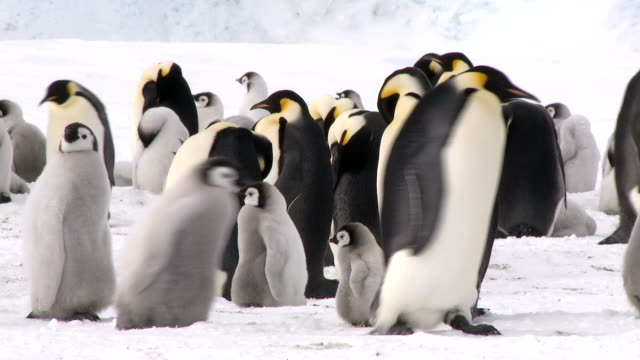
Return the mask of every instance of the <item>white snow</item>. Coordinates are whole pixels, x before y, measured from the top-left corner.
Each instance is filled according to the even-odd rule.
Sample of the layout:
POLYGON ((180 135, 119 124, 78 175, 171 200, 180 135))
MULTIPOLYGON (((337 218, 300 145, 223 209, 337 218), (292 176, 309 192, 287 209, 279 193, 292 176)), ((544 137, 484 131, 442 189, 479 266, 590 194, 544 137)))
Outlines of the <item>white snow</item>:
MULTIPOLYGON (((14 195, 14 203, 0 205, 0 359, 208 359, 212 358, 309 359, 346 358, 522 359, 601 358, 640 359, 640 321, 624 296, 620 271, 624 245, 596 246, 597 242, 615 229, 618 219, 597 211, 598 191, 572 195, 599 224, 595 237, 505 239, 496 241, 491 264, 483 286, 480 305, 490 309, 489 315, 477 320, 495 325, 504 336, 487 338, 464 335, 445 326, 405 337, 367 336, 368 328, 352 328, 338 318, 333 300, 309 301, 307 306, 270 309, 241 309, 223 299, 217 299, 208 321, 180 329, 115 330, 113 308, 101 314, 104 320, 98 323, 25 320, 29 310, 29 286, 21 256, 21 220, 27 195, 14 195)), ((425 52, 464 51, 474 63, 492 65, 504 71, 518 86, 537 95, 543 103, 565 102, 573 112, 589 117, 601 152, 614 125, 627 81, 638 69, 640 54, 605 28, 607 5, 583 6, 571 23, 563 24, 570 9, 584 2, 566 1, 558 13, 524 0, 467 13, 464 24, 460 41, 440 33, 405 37, 398 19, 425 2, 416 0, 395 8, 403 15, 384 23, 355 46, 352 40, 376 24, 376 19, 340 12, 353 20, 338 21, 335 30, 324 24, 324 44, 170 43, 113 42, 68 40, 0 41, 0 97, 14 100, 22 106, 27 120, 45 129, 48 109, 36 106, 51 81, 64 78, 76 80, 96 93, 107 107, 116 146, 116 160, 130 160, 130 117, 134 88, 145 67, 167 59, 180 64, 193 92, 212 91, 220 96, 226 109, 238 109, 244 90, 233 80, 249 69, 264 75, 271 91, 289 87, 309 100, 349 88, 359 91, 367 108, 375 109, 375 100, 383 79, 395 69, 413 64, 425 52), (348 30, 348 23, 361 29, 332 45, 332 36, 348 30), (512 17, 494 15, 487 25, 483 15, 513 13, 512 17)), ((114 243, 114 256, 117 268, 131 227, 155 195, 128 188, 114 188, 110 220, 114 243)), ((319 40, 322 36, 301 36, 298 42, 319 40)), ((407 31, 420 32, 415 24, 406 26, 407 31)), ((300 30, 293 26, 288 33, 300 30)))

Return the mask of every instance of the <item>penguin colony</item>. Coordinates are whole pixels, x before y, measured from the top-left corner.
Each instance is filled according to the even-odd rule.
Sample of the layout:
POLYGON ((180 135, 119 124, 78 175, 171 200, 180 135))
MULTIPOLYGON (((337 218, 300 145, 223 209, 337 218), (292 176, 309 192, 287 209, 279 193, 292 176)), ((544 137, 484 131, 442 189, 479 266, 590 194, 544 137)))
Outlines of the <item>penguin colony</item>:
MULTIPOLYGON (((36 182, 27 201, 23 245, 31 289, 31 318, 98 321, 100 311, 115 304, 117 328, 180 327, 207 320, 216 295, 222 295, 239 306, 301 306, 310 298, 336 298, 337 315, 354 326, 372 326, 371 334, 411 334, 417 329, 428 331, 443 323, 463 332, 478 335, 499 335, 500 331, 490 324, 474 324, 481 286, 496 237, 593 235, 596 222, 576 203, 565 196, 567 192, 593 191, 599 155, 586 117, 573 115, 563 103, 541 106, 535 96, 512 83, 504 73, 490 66, 475 66, 464 53, 427 53, 413 65, 392 72, 377 91, 377 111, 365 110, 360 94, 350 89, 308 103, 291 89, 269 93, 263 76, 249 71, 237 79, 246 91, 239 113, 225 118, 221 97, 211 92, 192 93, 180 66, 170 61, 156 64, 143 71, 134 94, 131 122, 133 162, 115 162, 112 136, 104 105, 90 89, 70 79, 51 82, 42 101, 51 105, 46 138, 36 127, 25 122, 19 105, 9 100, 0 100, 0 202, 11 201, 10 192, 29 192, 26 182, 36 182), (125 185, 158 194, 131 233, 124 252, 120 279, 116 285, 108 223, 111 187, 125 185), (338 281, 324 278, 325 252, 333 251, 338 281), (525 143, 533 132, 537 141, 525 143)), ((615 132, 605 154, 607 183, 621 214, 620 228, 602 243, 630 242, 624 260, 624 285, 631 303, 640 310, 640 232, 634 224, 640 197, 638 178, 640 131, 636 120, 640 82, 640 73, 629 84, 615 132)))

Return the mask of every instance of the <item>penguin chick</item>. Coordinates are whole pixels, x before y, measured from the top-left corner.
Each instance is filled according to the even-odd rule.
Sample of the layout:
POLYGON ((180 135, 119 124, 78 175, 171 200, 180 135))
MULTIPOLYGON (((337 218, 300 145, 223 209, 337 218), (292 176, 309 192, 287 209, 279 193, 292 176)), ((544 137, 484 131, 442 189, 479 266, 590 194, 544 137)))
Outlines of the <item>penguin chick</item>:
MULTIPOLYGON (((13 157, 13 146, 6 126, 4 122, 0 121, 0 203, 6 203, 11 201, 10 191, 14 175, 11 169, 13 157)), ((16 180, 20 179, 18 176, 16 180)))
POLYGON ((262 76, 255 72, 251 71, 244 74, 236 80, 239 83, 245 88, 246 92, 244 99, 239 110, 239 114, 248 116, 252 118, 255 122, 270 114, 263 109, 252 109, 253 105, 267 98, 269 94, 266 82, 262 76))
POLYGON ((224 107, 222 101, 216 94, 209 92, 203 92, 193 95, 196 105, 198 115, 199 131, 201 131, 207 127, 212 121, 221 121, 224 117, 224 107))
POLYGON ((614 138, 612 134, 608 139, 606 150, 602 158, 601 173, 602 179, 600 189, 600 195, 598 209, 609 215, 617 215, 620 213, 620 209, 616 187, 614 163, 614 138))
POLYGON ((134 188, 158 193, 162 192, 172 162, 177 151, 189 136, 188 132, 176 114, 168 107, 157 107, 146 110, 138 126, 138 136, 143 146, 141 153, 135 157, 132 166, 132 179, 134 188))
POLYGON ((117 293, 116 308, 118 315, 116 325, 119 330, 126 329, 155 327, 183 327, 207 319, 214 296, 216 278, 215 274, 238 212, 237 192, 240 184, 237 166, 226 158, 213 158, 197 164, 173 186, 160 195, 135 226, 127 245, 123 262, 122 281, 117 293))
POLYGON ((111 236, 107 223, 111 192, 110 184, 96 137, 89 127, 79 123, 73 123, 66 126, 57 152, 49 158, 43 172, 37 181, 34 190, 27 200, 25 217, 24 244, 25 262, 31 279, 31 301, 32 311, 27 318, 55 318, 61 320, 99 320, 97 313, 111 304, 115 288, 115 275, 112 261, 111 236))
POLYGON ((572 115, 570 110, 565 104, 561 103, 553 103, 545 106, 545 107, 556 124, 556 126, 562 121, 568 118, 572 115))
POLYGON ((570 199, 567 199, 567 206, 560 206, 559 211, 554 223, 553 230, 551 234, 552 237, 562 237, 574 235, 580 237, 590 236, 594 235, 597 227, 595 220, 576 202, 570 199))
POLYGON ((361 97, 356 91, 349 89, 337 93, 336 95, 338 99, 345 98, 350 99, 353 103, 357 109, 364 109, 363 103, 361 99, 361 97))
POLYGON ((132 161, 117 161, 114 166, 114 172, 115 186, 121 187, 132 186, 132 161))
POLYGON ((570 193, 593 191, 596 185, 600 155, 595 138, 591 130, 590 122, 585 116, 575 114, 559 121, 554 119, 560 151, 562 156, 566 180, 566 190, 570 193))
POLYGON ((36 126, 25 121, 22 110, 18 104, 9 100, 0 100, 0 118, 5 124, 13 145, 13 169, 15 173, 27 182, 34 182, 42 172, 46 162, 46 138, 40 129, 36 126))
POLYGON ((244 205, 238 215, 238 234, 239 262, 231 285, 231 299, 237 306, 297 306, 306 304, 304 293, 308 278, 304 248, 299 234, 287 211, 285 199, 275 186, 262 182, 247 188, 244 192, 244 205))
POLYGON ((357 222, 344 225, 330 241, 335 247, 335 259, 340 270, 339 275, 339 283, 336 298, 337 311, 341 318, 355 326, 370 326, 371 305, 377 293, 381 286, 384 275, 384 257, 382 249, 378 246, 374 237, 367 227, 357 222))

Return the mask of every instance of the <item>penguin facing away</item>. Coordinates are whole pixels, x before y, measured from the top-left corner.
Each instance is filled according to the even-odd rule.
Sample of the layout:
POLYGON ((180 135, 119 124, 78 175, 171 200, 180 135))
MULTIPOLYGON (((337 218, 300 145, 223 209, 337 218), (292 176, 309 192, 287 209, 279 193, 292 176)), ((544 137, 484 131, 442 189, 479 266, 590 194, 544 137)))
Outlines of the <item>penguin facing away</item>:
POLYGON ((27 182, 32 182, 36 180, 44 168, 46 161, 46 138, 40 129, 36 126, 25 121, 22 110, 18 104, 9 100, 0 100, 0 120, 4 122, 7 128, 13 147, 13 169, 16 174, 27 182))
POLYGON ((330 232, 332 208, 332 179, 329 149, 322 131, 312 119, 306 104, 298 94, 289 90, 282 90, 272 94, 254 107, 268 110, 271 114, 255 124, 255 131, 267 137, 272 145, 273 165, 265 181, 276 186, 286 200, 288 211, 300 235, 304 245, 309 279, 305 293, 306 298, 322 298, 333 297, 337 288, 337 283, 324 277, 324 257, 330 232))
POLYGON ((375 239, 366 226, 356 222, 347 224, 338 229, 334 237, 329 241, 335 245, 335 259, 339 266, 339 284, 336 296, 336 306, 338 313, 342 319, 356 326, 370 326, 371 306, 374 299, 381 286, 384 275, 384 256, 382 250, 377 244, 375 239))
POLYGON ((199 131, 201 131, 214 121, 221 121, 224 117, 224 106, 220 98, 216 94, 209 92, 201 92, 193 95, 196 105, 198 117, 199 131))
POLYGON ((59 145, 67 125, 76 122, 83 124, 92 130, 98 140, 98 150, 103 156, 109 180, 111 185, 115 184, 114 175, 115 151, 110 127, 105 108, 96 95, 86 88, 78 83, 70 80, 58 80, 51 83, 47 89, 45 97, 41 100, 40 104, 47 102, 51 103, 50 107, 47 134, 47 160, 52 156, 57 153, 59 145))
POLYGON ((99 152, 99 140, 88 126, 80 123, 73 123, 66 126, 56 154, 52 154, 27 201, 23 244, 25 259, 31 282, 31 301, 32 311, 27 318, 55 318, 61 320, 99 320, 97 313, 111 304, 115 286, 115 275, 112 262, 111 237, 107 222, 111 190, 102 156, 99 152))
POLYGON ((387 174, 384 179, 385 196, 381 216, 387 269, 377 305, 374 334, 407 334, 413 332, 412 328, 429 329, 444 321, 451 326, 466 333, 481 335, 495 335, 500 333, 491 325, 471 325, 471 309, 478 297, 477 283, 486 248, 498 188, 506 138, 506 123, 501 110, 500 102, 519 97, 538 99, 513 85, 505 75, 490 67, 478 66, 454 77, 438 86, 420 100, 399 131, 389 156, 387 174))
POLYGON ((638 199, 640 194, 638 190, 639 182, 637 175, 640 171, 640 158, 638 154, 638 146, 640 142, 640 127, 636 121, 640 100, 640 72, 637 72, 630 80, 627 86, 622 104, 617 120, 613 137, 614 169, 616 188, 620 210, 620 222, 618 227, 613 233, 598 244, 610 244, 627 243, 636 218, 639 204, 635 204, 634 199, 638 199))
POLYGON ((251 71, 244 74, 236 80, 239 83, 245 88, 246 92, 242 103, 239 110, 239 114, 251 117, 255 122, 270 114, 268 112, 258 108, 252 108, 253 105, 267 98, 269 94, 266 82, 262 76, 255 72, 251 71))
POLYGON ((238 235, 239 261, 232 281, 231 292, 231 299, 237 306, 263 306, 267 307, 304 305, 306 301, 304 294, 307 281, 306 263, 303 245, 297 230, 289 216, 284 198, 273 185, 263 182, 249 186, 244 191, 244 204, 238 215, 238 235))
POLYGON ((154 327, 183 327, 207 319, 214 297, 215 273, 238 212, 236 193, 243 182, 234 163, 225 158, 212 158, 194 166, 189 173, 182 177, 179 183, 163 192, 145 213, 132 232, 125 251, 122 280, 118 289, 116 302, 117 318, 116 327, 121 330, 154 327))
POLYGON ((176 114, 168 107, 155 107, 144 112, 138 128, 138 136, 142 143, 144 148, 133 160, 132 181, 134 188, 160 194, 163 190, 169 169, 177 151, 189 136, 188 132, 176 114))

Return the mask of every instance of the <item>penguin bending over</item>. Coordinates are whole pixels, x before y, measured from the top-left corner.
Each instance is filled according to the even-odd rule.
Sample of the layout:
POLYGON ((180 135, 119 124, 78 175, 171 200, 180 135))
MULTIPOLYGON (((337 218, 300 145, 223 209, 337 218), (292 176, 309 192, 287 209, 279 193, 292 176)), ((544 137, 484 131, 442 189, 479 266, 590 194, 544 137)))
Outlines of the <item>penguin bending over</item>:
POLYGON ((209 92, 203 92, 193 95, 196 105, 197 110, 199 127, 198 126, 199 132, 207 128, 209 124, 215 121, 221 121, 224 117, 224 107, 222 101, 216 94, 209 92))
POLYGON ((361 96, 355 91, 350 89, 346 89, 341 92, 336 93, 337 99, 340 99, 345 98, 350 99, 353 103, 356 109, 364 109, 363 103, 361 99, 361 96))
POLYGON ((142 143, 143 147, 142 151, 136 155, 132 164, 132 181, 134 188, 160 194, 163 190, 168 173, 176 152, 189 136, 188 132, 176 114, 168 107, 154 107, 144 112, 138 127, 138 136, 142 143))
POLYGON ((215 270, 218 266, 238 212, 236 194, 242 181, 235 163, 223 158, 212 158, 194 166, 179 182, 161 194, 136 225, 127 244, 123 261, 123 274, 116 301, 117 318, 116 327, 121 330, 154 327, 183 327, 207 319, 214 298, 215 270))
POLYGON ((99 140, 88 126, 80 123, 71 123, 64 128, 62 138, 58 145, 58 151, 50 156, 44 169, 27 201, 24 237, 24 254, 31 281, 31 301, 32 311, 27 318, 55 318, 61 320, 99 320, 97 313, 111 304, 115 286, 115 275, 112 261, 111 236, 107 222, 111 192, 103 157, 99 152, 99 140))
POLYGON ((105 108, 101 101, 88 89, 76 82, 69 80, 58 80, 51 83, 48 88, 45 96, 40 103, 50 102, 49 119, 47 133, 47 160, 58 152, 59 145, 67 125, 76 122, 83 124, 92 131, 97 139, 98 152, 103 155, 106 170, 111 187, 115 184, 114 175, 115 151, 110 127, 105 108))
POLYGON ((339 229, 330 241, 335 247, 334 253, 339 274, 339 284, 336 296, 336 306, 338 313, 342 319, 356 326, 370 326, 371 306, 384 278, 384 256, 373 235, 368 228, 360 223, 347 223, 339 229))
POLYGON ((286 200, 288 212, 297 228, 303 242, 307 264, 308 280, 305 296, 309 298, 323 298, 334 297, 338 282, 325 279, 323 261, 330 232, 332 208, 332 179, 329 149, 322 131, 313 120, 303 99, 293 91, 283 90, 274 93, 253 107, 268 110, 271 114, 256 123, 254 130, 271 140, 274 165, 264 181, 276 186, 286 200))
POLYGON ((255 122, 270 114, 262 109, 251 107, 255 104, 267 98, 269 94, 266 82, 262 76, 255 72, 251 71, 244 74, 236 80, 239 83, 245 88, 246 93, 244 98, 238 113, 241 115, 249 116, 255 122))
POLYGON ((39 176, 43 170, 46 162, 46 138, 40 129, 36 126, 25 121, 22 110, 18 104, 9 100, 0 100, 0 119, 6 125, 13 147, 13 162, 12 167, 14 172, 20 177, 28 182, 34 182, 39 176))
POLYGON ((458 52, 452 52, 441 55, 434 53, 429 53, 422 56, 413 66, 423 71, 430 83, 434 85, 441 83, 447 80, 452 76, 456 75, 469 69, 474 66, 465 54, 458 52))
POLYGON ((307 281, 307 274, 304 250, 298 231, 287 213, 286 202, 280 192, 271 184, 261 182, 250 186, 244 190, 244 204, 238 215, 238 236, 239 260, 231 285, 231 298, 235 304, 242 307, 251 306, 263 306, 267 307, 304 305, 306 301, 304 294, 307 281))
POLYGON ((622 104, 617 120, 613 139, 614 159, 613 163, 618 201, 620 209, 620 222, 618 227, 613 233, 598 244, 610 244, 627 243, 633 226, 635 222, 639 205, 636 200, 640 198, 638 173, 640 173, 640 159, 637 148, 640 144, 640 124, 637 120, 637 115, 640 110, 640 71, 632 77, 627 86, 622 104))
POLYGON ((573 235, 580 237, 590 236, 594 235, 597 228, 597 225, 594 219, 576 202, 568 198, 566 206, 561 206, 558 214, 555 220, 553 227, 552 237, 564 237, 573 235))
MULTIPOLYGON (((488 235, 493 216, 506 140, 506 122, 499 102, 519 97, 536 98, 514 86, 504 74, 490 67, 478 66, 454 77, 438 86, 420 100, 400 128, 390 150, 383 184, 385 188, 381 218, 387 269, 377 305, 374 334, 408 334, 413 332, 412 328, 429 329, 444 321, 455 329, 478 335, 495 335, 500 333, 491 325, 471 325, 471 309, 477 300, 479 271, 487 250, 488 235)), ((384 86, 381 95, 388 95, 384 86)), ((399 103, 396 108, 407 106, 399 103)))
POLYGON ((326 94, 317 99, 309 105, 309 112, 313 119, 320 127, 325 135, 328 136, 329 130, 336 119, 344 112, 358 108, 354 101, 347 97, 335 98, 326 94))

